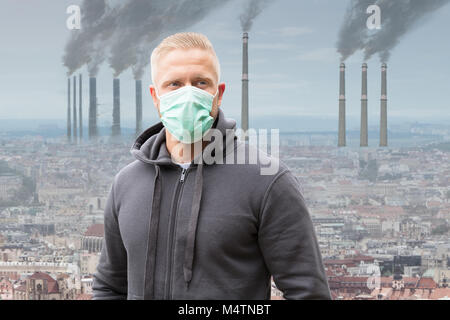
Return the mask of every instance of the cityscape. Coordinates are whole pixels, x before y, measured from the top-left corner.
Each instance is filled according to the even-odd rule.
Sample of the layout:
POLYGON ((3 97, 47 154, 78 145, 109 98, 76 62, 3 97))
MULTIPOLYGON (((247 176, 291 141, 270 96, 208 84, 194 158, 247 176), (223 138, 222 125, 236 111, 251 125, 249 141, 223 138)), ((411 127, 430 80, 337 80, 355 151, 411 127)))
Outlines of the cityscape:
MULTIPOLYGON (((337 148, 337 135, 311 134, 281 134, 280 157, 299 179, 304 197, 316 231, 333 299, 340 300, 381 300, 450 299, 450 261, 450 129, 434 131, 434 136, 439 142, 401 148, 355 147, 337 148), (374 275, 374 265, 379 271, 379 286, 370 286, 370 280, 374 275)), ((135 160, 129 152, 132 140, 127 139, 117 144, 101 139, 95 143, 68 143, 65 137, 44 137, 40 135, 13 135, 1 134, 0 140, 0 300, 33 299, 48 300, 88 300, 92 298, 92 282, 102 247, 104 205, 114 176, 122 167, 135 160)), ((417 141, 429 137, 427 129, 417 127, 409 129, 417 141)), ((282 299, 282 295, 273 281, 272 299, 282 299)))
MULTIPOLYGON (((94 277, 104 244, 104 210, 114 177, 122 168, 135 160, 129 150, 137 136, 160 119, 148 89, 155 84, 150 55, 157 44, 171 33, 189 31, 205 34, 214 46, 219 64, 218 81, 227 85, 223 108, 227 117, 235 119, 237 129, 279 129, 279 149, 276 154, 296 176, 315 230, 333 300, 450 300, 450 120, 448 111, 449 91, 449 42, 441 41, 448 26, 450 0, 408 1, 349 0, 341 2, 326 0, 307 1, 223 0, 198 1, 193 5, 190 0, 121 1, 105 0, 65 0, 32 8, 18 0, 1 3, 0 18, 8 28, 0 29, 4 41, 0 55, 5 64, 0 75, 2 91, 0 110, 0 300, 92 300, 94 277)), ((284 300, 283 294, 272 277, 271 300, 284 300)))

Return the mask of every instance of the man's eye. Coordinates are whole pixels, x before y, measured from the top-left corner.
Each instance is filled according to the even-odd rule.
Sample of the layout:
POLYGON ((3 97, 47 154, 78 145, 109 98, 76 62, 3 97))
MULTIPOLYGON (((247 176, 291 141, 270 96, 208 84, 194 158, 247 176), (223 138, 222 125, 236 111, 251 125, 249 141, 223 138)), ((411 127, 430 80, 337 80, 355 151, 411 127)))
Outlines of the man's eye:
POLYGON ((174 86, 176 86, 180 85, 176 82, 173 82, 168 85, 172 87, 174 86))
POLYGON ((197 84, 202 86, 207 85, 207 82, 205 81, 198 81, 197 84))

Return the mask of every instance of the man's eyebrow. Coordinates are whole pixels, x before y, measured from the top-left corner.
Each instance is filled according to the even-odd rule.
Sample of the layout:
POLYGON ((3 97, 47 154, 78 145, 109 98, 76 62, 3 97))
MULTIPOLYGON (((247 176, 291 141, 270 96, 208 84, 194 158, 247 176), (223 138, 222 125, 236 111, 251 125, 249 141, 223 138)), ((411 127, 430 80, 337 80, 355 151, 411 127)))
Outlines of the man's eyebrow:
MULTIPOLYGON (((174 78, 170 78, 164 81, 163 81, 162 85, 164 86, 169 84, 173 82, 181 82, 185 79, 184 78, 178 77, 174 78)), ((211 83, 213 83, 213 79, 207 76, 201 75, 197 75, 193 77, 193 80, 197 81, 198 80, 206 80, 211 83)))
POLYGON ((202 79, 200 80, 205 80, 212 81, 212 79, 210 77, 201 75, 198 75, 193 79, 197 80, 202 79))
POLYGON ((174 82, 178 82, 183 80, 183 79, 179 77, 177 78, 169 78, 169 79, 164 81, 163 84, 163 86, 170 83, 174 82))

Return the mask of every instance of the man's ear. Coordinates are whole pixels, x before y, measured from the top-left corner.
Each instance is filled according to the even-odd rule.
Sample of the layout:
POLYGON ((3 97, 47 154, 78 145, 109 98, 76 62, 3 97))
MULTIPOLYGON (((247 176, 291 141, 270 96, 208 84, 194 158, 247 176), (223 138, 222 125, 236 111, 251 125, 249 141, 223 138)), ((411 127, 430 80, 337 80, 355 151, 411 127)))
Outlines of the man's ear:
POLYGON ((149 87, 150 93, 152 97, 153 101, 154 104, 160 117, 161 117, 161 115, 159 111, 159 100, 156 95, 155 85, 150 85, 149 87))
POLYGON ((219 83, 218 90, 218 98, 217 107, 221 107, 220 106, 222 102, 223 95, 225 91, 226 86, 225 83, 221 83, 220 85, 219 83))

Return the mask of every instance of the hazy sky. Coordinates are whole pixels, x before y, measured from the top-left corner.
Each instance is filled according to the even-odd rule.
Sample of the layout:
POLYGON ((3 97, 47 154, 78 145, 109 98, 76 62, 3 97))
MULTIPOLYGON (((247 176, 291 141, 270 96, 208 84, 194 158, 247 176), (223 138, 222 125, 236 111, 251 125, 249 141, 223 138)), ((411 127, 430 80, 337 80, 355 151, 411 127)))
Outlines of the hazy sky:
MULTIPOLYGON (((273 116, 273 126, 283 126, 281 118, 306 118, 310 116, 336 119, 337 128, 338 98, 339 56, 336 52, 337 35, 344 16, 348 1, 324 0, 275 0, 255 21, 249 38, 250 76, 250 127, 257 116, 273 116)), ((0 0, 0 119, 65 119, 67 104, 67 83, 66 70, 62 64, 63 49, 71 32, 66 27, 66 6, 82 3, 75 0, 0 0)), ((408 33, 393 52, 388 67, 388 112, 390 123, 404 119, 410 121, 445 121, 450 119, 450 42, 448 38, 450 18, 450 7, 448 4, 427 21, 408 33)), ((233 0, 187 30, 179 30, 202 32, 210 38, 221 61, 222 79, 227 85, 222 107, 225 114, 239 121, 241 100, 242 34, 238 18, 241 11, 241 1, 233 0)), ((348 128, 359 128, 362 54, 358 53, 347 61, 347 106, 348 128)), ((112 119, 112 72, 106 62, 102 67, 97 79, 97 90, 100 107, 100 125, 109 125, 112 119)), ((378 57, 369 60, 369 123, 374 126, 379 124, 380 68, 378 57)), ((126 125, 135 119, 134 82, 131 71, 127 71, 121 75, 121 117, 126 125)), ((151 82, 149 65, 143 78, 144 90, 144 128, 157 121, 157 113, 152 103, 147 87, 151 82)), ((86 124, 88 112, 88 75, 84 67, 81 71, 84 77, 84 115, 86 124)))

